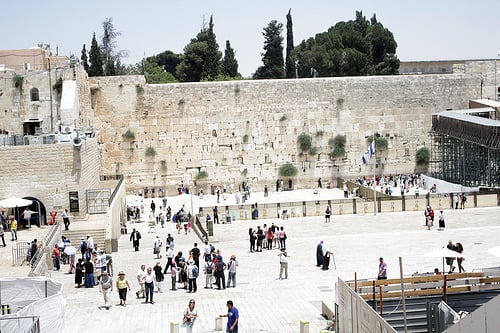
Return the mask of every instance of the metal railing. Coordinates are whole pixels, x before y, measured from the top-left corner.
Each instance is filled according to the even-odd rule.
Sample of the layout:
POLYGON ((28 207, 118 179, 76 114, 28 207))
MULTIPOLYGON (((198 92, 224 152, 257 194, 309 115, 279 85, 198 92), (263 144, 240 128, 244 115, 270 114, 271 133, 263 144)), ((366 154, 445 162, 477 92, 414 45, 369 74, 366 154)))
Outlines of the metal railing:
POLYGON ((0 332, 12 332, 35 333, 41 333, 40 325, 39 316, 25 316, 21 317, 13 316, 11 317, 0 317, 0 332))
POLYGON ((25 264, 28 264, 30 259, 30 244, 32 243, 25 241, 18 241, 12 248, 12 265, 15 266, 21 266, 25 264))

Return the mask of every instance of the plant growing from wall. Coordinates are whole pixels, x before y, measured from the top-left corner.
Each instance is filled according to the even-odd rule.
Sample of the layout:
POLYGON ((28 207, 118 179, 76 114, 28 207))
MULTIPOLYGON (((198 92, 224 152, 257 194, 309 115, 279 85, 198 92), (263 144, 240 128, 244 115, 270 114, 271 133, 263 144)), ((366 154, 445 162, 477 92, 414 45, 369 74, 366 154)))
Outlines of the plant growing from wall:
POLYGON ((178 105, 181 106, 183 106, 185 104, 185 100, 182 98, 178 101, 178 105))
POLYGON ((312 145, 312 139, 310 135, 305 133, 302 133, 298 136, 297 141, 299 148, 302 153, 306 153, 311 149, 312 145))
POLYGON ((22 89, 24 78, 23 76, 16 74, 15 74, 12 80, 13 80, 14 87, 20 89, 18 90, 22 90, 22 89))
POLYGON ((388 140, 384 137, 379 134, 380 133, 375 133, 375 136, 369 136, 367 139, 367 143, 370 144, 373 140, 374 137, 375 145, 375 151, 386 151, 388 148, 388 140))
POLYGON ((249 136, 246 134, 245 134, 242 139, 244 144, 248 143, 249 139, 249 136))
POLYGON ((138 94, 142 94, 144 93, 144 89, 143 86, 142 86, 138 84, 136 86, 136 93, 138 94))
POLYGON ((415 159, 417 166, 425 166, 429 164, 430 160, 430 150, 426 147, 422 147, 417 150, 415 157, 415 159))
POLYGON ((199 171, 197 175, 195 177, 196 180, 200 180, 208 178, 208 173, 206 171, 202 170, 203 171, 199 171))
POLYGON ((317 137, 322 137, 324 135, 324 131, 322 130, 318 130, 315 135, 317 137))
POLYGON ((146 157, 155 157, 157 153, 154 147, 150 146, 146 148, 145 153, 146 157))
POLYGON ((279 176, 284 177, 293 177, 297 175, 298 171, 298 170, 292 163, 288 162, 279 167, 279 176))
POLYGON ((63 82, 62 78, 58 78, 54 85, 53 86, 53 90, 55 90, 57 92, 58 96, 61 96, 63 86, 63 82))
POLYGON ((283 122, 287 120, 287 116, 286 115, 282 115, 279 120, 281 122, 283 122))
POLYGON ((246 167, 242 172, 241 170, 241 174, 244 178, 245 177, 248 175, 248 170, 246 167))
POLYGON ((346 135, 342 135, 338 134, 335 138, 330 139, 328 143, 329 145, 332 150, 329 154, 330 158, 334 159, 336 158, 345 156, 346 150, 345 152, 346 140, 346 135))
POLYGON ((123 138, 128 141, 132 141, 135 140, 135 134, 131 129, 127 129, 127 131, 123 134, 122 135, 123 138))
POLYGON ((165 171, 167 169, 166 164, 166 160, 161 160, 160 163, 162 172, 163 171, 165 171))

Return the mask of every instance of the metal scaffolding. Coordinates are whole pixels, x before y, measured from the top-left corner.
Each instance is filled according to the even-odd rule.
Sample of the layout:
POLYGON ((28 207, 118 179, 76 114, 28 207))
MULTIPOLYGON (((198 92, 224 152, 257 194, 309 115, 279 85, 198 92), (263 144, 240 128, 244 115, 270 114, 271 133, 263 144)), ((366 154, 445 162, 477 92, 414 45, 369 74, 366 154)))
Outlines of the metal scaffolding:
POLYGON ((473 109, 442 112, 432 115, 431 148, 431 155, 430 168, 432 176, 441 179, 454 183, 474 187, 500 187, 500 121, 495 120, 496 116, 495 109, 489 108, 473 109))

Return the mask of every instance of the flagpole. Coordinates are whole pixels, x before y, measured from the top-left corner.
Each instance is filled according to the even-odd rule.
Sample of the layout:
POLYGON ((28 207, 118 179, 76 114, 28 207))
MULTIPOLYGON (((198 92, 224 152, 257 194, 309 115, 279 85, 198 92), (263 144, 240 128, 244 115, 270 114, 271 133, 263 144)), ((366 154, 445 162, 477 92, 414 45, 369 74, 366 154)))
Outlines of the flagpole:
POLYGON ((374 191, 373 195, 374 201, 374 216, 378 215, 377 214, 377 210, 376 193, 376 158, 375 153, 376 153, 375 144, 375 134, 373 134, 373 139, 372 139, 374 150, 374 156, 375 158, 373 158, 373 178, 374 186, 373 191, 374 191))

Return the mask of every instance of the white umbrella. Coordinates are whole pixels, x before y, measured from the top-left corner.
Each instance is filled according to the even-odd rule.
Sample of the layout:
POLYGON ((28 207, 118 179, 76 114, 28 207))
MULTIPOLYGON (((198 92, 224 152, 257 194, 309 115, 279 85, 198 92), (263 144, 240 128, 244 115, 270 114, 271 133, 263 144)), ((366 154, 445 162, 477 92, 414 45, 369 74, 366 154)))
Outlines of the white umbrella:
POLYGON ((11 197, 6 199, 0 200, 0 207, 4 208, 8 208, 23 207, 28 206, 32 204, 32 201, 30 200, 15 197, 11 197))
POLYGON ((491 248, 487 250, 490 253, 496 257, 500 257, 500 246, 492 248, 491 248))
POLYGON ((66 254, 69 256, 74 255, 77 253, 77 250, 75 246, 69 245, 65 247, 64 252, 66 254))
POLYGON ((443 248, 436 250, 423 254, 424 257, 443 258, 452 257, 450 258, 461 257, 465 258, 465 255, 462 253, 458 253, 460 252, 453 251, 447 248, 443 248))
POLYGON ((457 252, 444 247, 440 249, 439 249, 423 254, 424 257, 438 258, 442 258, 443 264, 443 273, 445 270, 445 258, 453 258, 460 257, 465 258, 465 254, 457 252))

